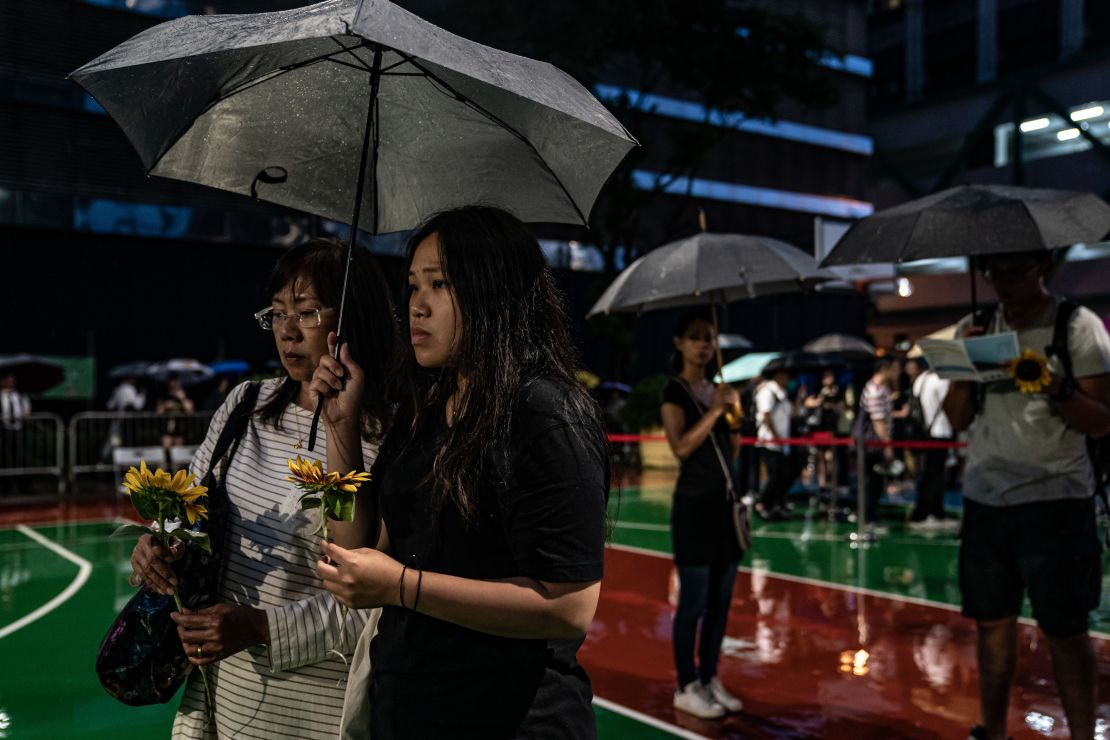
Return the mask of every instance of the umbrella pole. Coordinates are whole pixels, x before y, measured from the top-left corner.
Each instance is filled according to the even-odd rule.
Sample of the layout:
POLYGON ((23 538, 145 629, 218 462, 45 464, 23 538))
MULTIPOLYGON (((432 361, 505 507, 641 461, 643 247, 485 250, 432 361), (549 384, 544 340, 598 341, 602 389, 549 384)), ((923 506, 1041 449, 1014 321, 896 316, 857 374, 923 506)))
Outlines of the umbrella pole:
POLYGON ((973 318, 978 311, 977 290, 976 265, 976 259, 974 255, 970 255, 968 259, 969 272, 971 281, 971 311, 973 318))
MULTIPOLYGON (((378 93, 380 88, 381 66, 383 52, 380 45, 375 44, 370 83, 370 92, 356 187, 350 237, 347 246, 347 256, 341 292, 341 300, 336 333, 337 337, 333 356, 338 357, 342 341, 342 330, 348 286, 350 267, 353 257, 353 250, 359 228, 361 208, 368 161, 372 170, 371 178, 373 189, 371 233, 377 234, 378 230, 379 211, 377 171, 379 132, 376 118, 378 93)), ((325 399, 321 393, 311 424, 307 446, 308 451, 314 450, 319 424, 325 399)))

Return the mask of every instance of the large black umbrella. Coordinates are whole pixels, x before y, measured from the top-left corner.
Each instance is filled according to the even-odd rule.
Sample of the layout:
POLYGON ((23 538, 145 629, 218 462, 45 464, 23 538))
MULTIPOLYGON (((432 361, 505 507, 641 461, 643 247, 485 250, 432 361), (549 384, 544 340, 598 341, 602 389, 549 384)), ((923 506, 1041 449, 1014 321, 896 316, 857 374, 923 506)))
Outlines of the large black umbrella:
POLYGON ((1092 193, 995 185, 961 185, 872 214, 853 225, 821 263, 823 267, 865 263, 901 263, 927 259, 963 256, 972 257, 972 302, 975 303, 974 258, 992 254, 1041 251, 1083 242, 1100 242, 1110 231, 1110 205, 1092 193))
POLYGON ((583 224, 603 183, 636 141, 588 90, 554 66, 490 48, 454 35, 385 0, 329 0, 311 6, 261 14, 188 16, 149 28, 73 72, 71 77, 99 102, 132 142, 149 174, 212 186, 349 223, 354 213, 359 227, 376 234, 411 229, 437 210, 476 203, 502 206, 526 221, 583 224))
POLYGON ((724 303, 766 295, 803 291, 823 282, 838 279, 835 274, 819 268, 813 257, 792 245, 769 237, 701 232, 691 237, 662 246, 639 258, 616 278, 591 309, 589 314, 630 313, 711 303, 724 303))
MULTIPOLYGON (((487 47, 446 32, 386 0, 327 0, 316 5, 273 13, 184 17, 148 29, 75 71, 71 76, 97 100, 131 140, 149 174, 207 185, 352 223, 352 244, 359 227, 375 234, 411 229, 437 210, 477 203, 501 206, 526 221, 585 223, 601 186, 636 141, 586 88, 553 66, 487 47)), ((340 303, 338 333, 342 334, 345 300, 340 303)))
POLYGON ((63 366, 47 359, 28 354, 19 354, 0 357, 0 377, 14 375, 17 389, 22 393, 35 394, 40 394, 64 381, 66 373, 63 366))

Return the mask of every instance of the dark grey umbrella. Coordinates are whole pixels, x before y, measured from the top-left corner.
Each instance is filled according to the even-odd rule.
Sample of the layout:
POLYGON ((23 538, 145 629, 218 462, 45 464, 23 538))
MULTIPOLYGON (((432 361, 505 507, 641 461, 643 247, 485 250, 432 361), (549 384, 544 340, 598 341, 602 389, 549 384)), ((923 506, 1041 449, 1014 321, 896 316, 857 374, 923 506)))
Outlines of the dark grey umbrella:
POLYGON ((723 303, 765 295, 803 291, 819 283, 838 279, 835 274, 819 268, 814 258, 792 245, 767 237, 703 232, 691 237, 659 247, 640 258, 622 272, 606 290, 592 308, 589 315, 624 312, 629 313, 711 303, 723 303))
MULTIPOLYGON (((148 29, 75 71, 71 76, 97 100, 131 140, 149 174, 211 186, 351 223, 374 234, 411 229, 437 210, 477 203, 500 206, 526 221, 585 223, 602 184, 636 142, 595 97, 569 76, 550 65, 504 52, 455 36, 384 0, 327 0, 316 5, 273 13, 184 17, 148 29)), ((345 276, 337 332, 342 334, 346 289, 345 276)), ((313 449, 317 423, 314 419, 308 445, 313 449)))
POLYGON ((455 36, 384 0, 331 0, 314 5, 270 14, 187 16, 148 29, 73 72, 71 77, 98 101, 131 140, 149 174, 197 183, 258 198, 345 222, 358 213, 358 226, 375 234, 411 229, 432 213, 449 207, 480 203, 504 207, 525 221, 583 223, 607 177, 636 141, 581 84, 551 65, 510 54, 455 36))
POLYGON ((1084 242, 1101 241, 1110 231, 1110 205, 1092 193, 995 185, 962 185, 880 211, 854 224, 821 263, 825 266, 870 263, 900 263, 926 259, 1044 250, 1084 242))
POLYGON ((947 257, 969 256, 972 311, 977 309, 975 270, 976 257, 1011 252, 1036 252, 1083 242, 1100 242, 1110 231, 1110 205, 1092 193, 996 185, 961 185, 875 213, 854 224, 822 262, 822 266, 870 263, 899 263, 947 257))

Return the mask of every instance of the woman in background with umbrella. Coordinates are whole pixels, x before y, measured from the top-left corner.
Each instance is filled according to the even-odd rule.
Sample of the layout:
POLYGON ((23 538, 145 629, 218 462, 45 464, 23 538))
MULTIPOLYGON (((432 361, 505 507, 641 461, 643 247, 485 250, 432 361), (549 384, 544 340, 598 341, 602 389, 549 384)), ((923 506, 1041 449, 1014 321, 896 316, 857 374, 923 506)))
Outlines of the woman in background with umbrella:
MULTIPOLYGON (((221 572, 220 603, 194 613, 174 615, 190 663, 206 666, 214 694, 214 712, 207 711, 204 684, 196 670, 189 676, 173 728, 174 739, 220 737, 335 738, 340 735, 340 713, 348 680, 360 696, 365 687, 347 672, 356 640, 375 614, 361 611, 344 613, 313 577, 319 510, 301 511, 296 487, 287 480, 287 460, 303 454, 317 399, 307 388, 319 358, 327 352, 327 334, 336 328, 341 285, 347 262, 346 247, 329 239, 313 239, 288 251, 279 260, 270 279, 271 302, 254 316, 263 330, 271 335, 283 368, 282 376, 262 381, 256 409, 224 476, 230 511, 221 572)), ((396 340, 396 326, 385 283, 369 250, 359 247, 352 256, 344 332, 346 349, 366 371, 366 393, 355 417, 359 446, 368 465, 388 424, 388 407, 384 399, 384 377, 396 340)), ((144 536, 132 552, 133 584, 140 582, 161 593, 171 593, 175 585, 169 565, 180 553, 167 553, 144 536)), ((209 468, 211 452, 228 418, 248 389, 246 382, 235 387, 217 413, 189 469, 200 477, 209 468)), ((361 641, 355 666, 366 654, 361 641)))
MULTIPOLYGON (((489 207, 467 207, 436 215, 410 239, 407 325, 412 349, 403 352, 398 373, 398 422, 385 442, 367 495, 360 494, 355 523, 330 526, 339 545, 326 544, 316 570, 340 602, 354 607, 383 606, 378 635, 372 643, 371 736, 378 738, 594 737, 590 682, 575 658, 597 606, 603 565, 609 471, 608 450, 597 405, 574 376, 573 347, 564 305, 536 238, 511 214, 489 207)), ((362 372, 344 350, 339 362, 323 357, 311 389, 324 394, 329 470, 359 469, 362 463, 348 417, 361 395, 362 372)))
POLYGON ((661 414, 669 446, 681 463, 674 494, 671 523, 674 556, 679 578, 679 598, 674 620, 672 638, 678 684, 673 703, 675 708, 701 718, 715 718, 741 709, 743 704, 723 687, 715 675, 738 565, 742 556, 732 518, 732 505, 727 492, 731 486, 729 466, 739 453, 739 436, 732 435, 723 415, 739 401, 739 394, 726 383, 715 386, 708 378, 715 370, 715 329, 710 315, 705 310, 691 309, 680 314, 674 330, 675 353, 672 363, 673 376, 663 390, 661 414), (695 662, 695 644, 699 644, 697 666, 695 662))

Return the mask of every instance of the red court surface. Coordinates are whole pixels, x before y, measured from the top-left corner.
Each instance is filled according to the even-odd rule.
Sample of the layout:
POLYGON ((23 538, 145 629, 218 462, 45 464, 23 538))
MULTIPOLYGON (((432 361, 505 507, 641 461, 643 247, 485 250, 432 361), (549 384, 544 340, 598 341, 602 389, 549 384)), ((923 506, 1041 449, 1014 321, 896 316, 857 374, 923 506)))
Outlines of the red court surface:
MULTIPOLYGON (((596 695, 689 731, 691 736, 746 738, 965 738, 978 713, 974 624, 952 609, 854 591, 847 588, 745 570, 738 575, 720 670, 721 681, 745 702, 744 712, 722 720, 703 721, 675 711, 671 704, 675 680, 670 639, 672 608, 667 601, 671 558, 618 546, 607 549, 606 574, 598 613, 580 657, 592 677, 596 695)), ((1023 624, 1020 631, 1021 652, 1010 712, 1010 731, 1014 738, 1068 737, 1053 681, 1047 645, 1035 627, 1023 624)), ((1110 671, 1110 643, 1095 639, 1100 675, 1110 671)), ((1105 718, 1110 689, 1103 680, 1100 695, 1100 715, 1105 718)))

